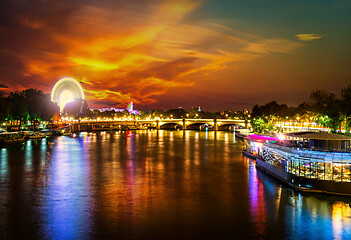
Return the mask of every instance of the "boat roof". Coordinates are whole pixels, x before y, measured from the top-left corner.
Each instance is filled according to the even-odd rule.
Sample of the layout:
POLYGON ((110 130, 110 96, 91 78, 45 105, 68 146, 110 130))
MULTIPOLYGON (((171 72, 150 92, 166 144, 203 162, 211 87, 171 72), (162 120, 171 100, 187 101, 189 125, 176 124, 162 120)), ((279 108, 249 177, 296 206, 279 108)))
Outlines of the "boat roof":
POLYGON ((344 135, 328 133, 326 132, 295 132, 291 133, 283 134, 286 136, 300 138, 308 139, 325 140, 351 140, 351 137, 344 136, 344 135))
POLYGON ((258 142, 273 141, 277 141, 278 139, 279 138, 263 135, 251 134, 253 135, 249 135, 245 137, 246 140, 258 142))

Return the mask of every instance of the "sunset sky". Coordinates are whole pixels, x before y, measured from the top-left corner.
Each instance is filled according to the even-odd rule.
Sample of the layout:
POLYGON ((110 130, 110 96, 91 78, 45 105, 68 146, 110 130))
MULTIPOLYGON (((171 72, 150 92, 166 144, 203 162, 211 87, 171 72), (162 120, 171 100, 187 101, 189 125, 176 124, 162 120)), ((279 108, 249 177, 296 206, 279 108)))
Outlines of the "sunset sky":
POLYGON ((0 90, 7 92, 29 88, 38 88, 49 94, 56 81, 63 77, 73 77, 82 84, 89 105, 92 109, 107 106, 125 107, 128 102, 134 100, 136 109, 170 108, 199 106, 209 111, 230 109, 237 110, 245 108, 251 109, 254 104, 262 104, 271 100, 292 105, 308 101, 311 90, 319 88, 337 92, 351 83, 351 1, 347 0, 264 0, 209 0, 205 1, 183 0, 168 1, 146 0, 115 1, 109 0, 66 0, 60 1, 38 0, 0 0, 0 90))

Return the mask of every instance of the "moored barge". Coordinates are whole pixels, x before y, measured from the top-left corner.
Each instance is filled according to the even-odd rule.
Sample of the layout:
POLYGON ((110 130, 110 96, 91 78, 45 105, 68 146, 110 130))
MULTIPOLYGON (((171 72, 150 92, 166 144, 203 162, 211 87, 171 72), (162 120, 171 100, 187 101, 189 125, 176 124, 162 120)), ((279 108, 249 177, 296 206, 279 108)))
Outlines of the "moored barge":
POLYGON ((252 135, 245 138, 245 147, 244 154, 256 160, 256 167, 282 181, 291 187, 300 191, 311 192, 315 192, 344 195, 351 195, 351 157, 350 144, 351 138, 341 135, 327 133, 311 132, 294 133, 286 134, 274 139, 264 139, 267 137, 252 135))

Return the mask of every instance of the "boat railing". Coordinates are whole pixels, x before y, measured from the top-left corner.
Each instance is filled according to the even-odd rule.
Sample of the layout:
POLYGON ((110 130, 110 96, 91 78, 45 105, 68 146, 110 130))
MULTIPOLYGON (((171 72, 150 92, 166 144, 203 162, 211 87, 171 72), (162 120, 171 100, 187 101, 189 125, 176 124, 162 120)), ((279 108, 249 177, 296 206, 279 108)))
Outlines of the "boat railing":
POLYGON ((332 152, 347 153, 351 153, 351 148, 349 149, 328 149, 318 148, 312 147, 314 148, 308 147, 297 147, 286 144, 274 142, 268 142, 276 146, 284 146, 282 147, 298 150, 308 151, 325 152, 332 152))

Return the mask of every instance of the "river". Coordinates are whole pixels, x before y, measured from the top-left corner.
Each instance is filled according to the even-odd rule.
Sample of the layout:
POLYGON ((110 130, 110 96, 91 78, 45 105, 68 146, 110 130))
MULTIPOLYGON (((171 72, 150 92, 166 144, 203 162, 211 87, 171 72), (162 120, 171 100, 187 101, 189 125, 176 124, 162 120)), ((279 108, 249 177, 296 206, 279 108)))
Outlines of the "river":
POLYGON ((29 140, 23 143, 12 144, 1 148, 0 153, 0 239, 264 239, 351 239, 351 198, 325 195, 303 194, 288 188, 269 176, 256 169, 254 161, 242 156, 243 143, 230 132, 215 132, 147 130, 141 131, 81 133, 75 137, 64 136, 39 140, 29 140))

